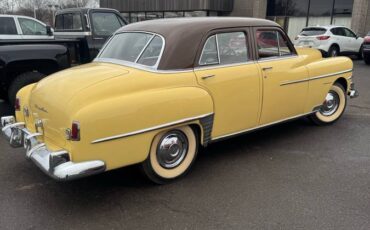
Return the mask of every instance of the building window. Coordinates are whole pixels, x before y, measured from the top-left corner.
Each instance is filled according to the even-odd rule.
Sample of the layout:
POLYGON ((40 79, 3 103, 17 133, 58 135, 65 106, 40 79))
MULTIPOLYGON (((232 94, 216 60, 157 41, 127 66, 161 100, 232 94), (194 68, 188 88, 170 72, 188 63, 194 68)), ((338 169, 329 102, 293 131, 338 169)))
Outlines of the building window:
POLYGON ((185 12, 185 17, 203 17, 207 16, 207 12, 205 11, 188 11, 190 12, 185 12))
POLYGON ((353 0, 268 0, 267 11, 267 19, 275 21, 283 27, 287 31, 289 36, 293 39, 305 26, 320 25, 342 25, 350 27, 353 4, 353 0))
POLYGON ((167 18, 171 18, 184 17, 184 12, 182 11, 178 12, 164 12, 164 17, 167 18))

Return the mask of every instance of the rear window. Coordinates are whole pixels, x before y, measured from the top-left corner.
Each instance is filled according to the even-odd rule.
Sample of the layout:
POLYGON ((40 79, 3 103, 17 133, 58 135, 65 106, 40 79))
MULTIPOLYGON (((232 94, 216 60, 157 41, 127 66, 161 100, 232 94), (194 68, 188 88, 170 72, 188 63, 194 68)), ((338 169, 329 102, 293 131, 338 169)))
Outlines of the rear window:
POLYGON ((17 31, 14 19, 10 17, 0 17, 0 34, 7 35, 17 35, 17 31))
POLYGON ((164 47, 164 42, 161 36, 153 34, 141 32, 128 32, 117 34, 111 39, 102 52, 98 58, 104 58, 120 60, 139 64, 151 67, 158 65, 160 56, 164 47))
POLYGON ((80 13, 64 13, 66 14, 61 14, 56 16, 55 26, 56 30, 76 30, 81 31, 82 29, 82 22, 80 13))
POLYGON ((300 35, 305 36, 314 36, 321 35, 325 33, 326 33, 327 30, 323 28, 305 28, 301 31, 300 35))

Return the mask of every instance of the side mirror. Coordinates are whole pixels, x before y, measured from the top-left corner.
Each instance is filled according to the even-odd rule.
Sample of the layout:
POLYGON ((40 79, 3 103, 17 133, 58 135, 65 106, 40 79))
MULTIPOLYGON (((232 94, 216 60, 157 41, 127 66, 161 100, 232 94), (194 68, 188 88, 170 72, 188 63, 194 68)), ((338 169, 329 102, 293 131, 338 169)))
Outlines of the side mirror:
POLYGON ((48 25, 46 27, 46 31, 48 36, 53 36, 53 32, 52 28, 48 25))

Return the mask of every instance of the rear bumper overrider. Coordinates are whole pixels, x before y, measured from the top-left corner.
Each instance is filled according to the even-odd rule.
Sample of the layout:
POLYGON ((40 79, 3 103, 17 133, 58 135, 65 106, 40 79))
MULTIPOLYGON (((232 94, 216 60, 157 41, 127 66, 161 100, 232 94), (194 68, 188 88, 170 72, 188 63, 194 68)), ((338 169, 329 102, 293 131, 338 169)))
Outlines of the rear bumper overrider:
POLYGON ((88 161, 75 163, 76 162, 71 161, 69 153, 65 150, 53 151, 48 150, 46 144, 39 141, 37 137, 42 136, 40 133, 32 133, 26 129, 24 121, 16 123, 16 120, 14 116, 7 116, 5 117, 1 117, 1 123, 2 133, 12 147, 16 148, 21 147, 25 147, 27 158, 31 159, 41 170, 51 177, 57 180, 72 180, 104 172, 106 168, 105 163, 99 160, 88 161))

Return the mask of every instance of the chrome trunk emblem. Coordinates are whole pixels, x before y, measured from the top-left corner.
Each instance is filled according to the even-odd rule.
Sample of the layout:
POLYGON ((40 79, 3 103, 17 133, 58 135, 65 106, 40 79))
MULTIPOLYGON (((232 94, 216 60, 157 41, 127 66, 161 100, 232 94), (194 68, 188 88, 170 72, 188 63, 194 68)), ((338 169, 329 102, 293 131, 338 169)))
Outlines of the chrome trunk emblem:
POLYGON ((37 133, 41 133, 42 135, 43 131, 43 121, 41 119, 37 119, 35 123, 35 128, 37 133))

